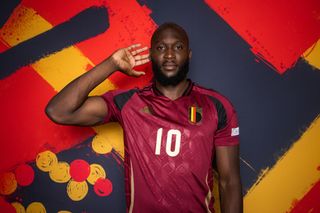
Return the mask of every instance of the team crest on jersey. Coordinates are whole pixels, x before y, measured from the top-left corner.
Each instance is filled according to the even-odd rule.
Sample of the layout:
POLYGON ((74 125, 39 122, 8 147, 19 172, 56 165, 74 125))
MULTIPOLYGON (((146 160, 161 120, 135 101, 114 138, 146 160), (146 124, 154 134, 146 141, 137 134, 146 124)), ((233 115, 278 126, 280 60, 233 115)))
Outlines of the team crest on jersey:
POLYGON ((153 112, 153 108, 152 110, 151 106, 146 106, 144 107, 140 110, 140 111, 147 114, 151 114, 149 115, 155 114, 153 112))
POLYGON ((189 122, 193 123, 191 124, 196 124, 202 120, 202 108, 195 106, 190 106, 189 109, 189 122))

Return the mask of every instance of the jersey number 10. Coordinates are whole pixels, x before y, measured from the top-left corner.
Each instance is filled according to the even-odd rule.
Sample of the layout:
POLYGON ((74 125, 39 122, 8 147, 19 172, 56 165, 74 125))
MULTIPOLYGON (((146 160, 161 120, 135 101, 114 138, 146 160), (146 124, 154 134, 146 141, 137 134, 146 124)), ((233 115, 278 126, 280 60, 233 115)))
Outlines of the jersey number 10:
MULTIPOLYGON (((166 152, 169 156, 174 157, 178 155, 180 151, 181 139, 181 133, 179 130, 175 129, 171 129, 167 132, 166 145, 166 152), (173 151, 172 150, 172 140, 174 135, 175 137, 175 145, 173 151)), ((157 136, 155 153, 156 155, 160 155, 161 145, 162 142, 163 128, 159 128, 157 132, 157 136)))

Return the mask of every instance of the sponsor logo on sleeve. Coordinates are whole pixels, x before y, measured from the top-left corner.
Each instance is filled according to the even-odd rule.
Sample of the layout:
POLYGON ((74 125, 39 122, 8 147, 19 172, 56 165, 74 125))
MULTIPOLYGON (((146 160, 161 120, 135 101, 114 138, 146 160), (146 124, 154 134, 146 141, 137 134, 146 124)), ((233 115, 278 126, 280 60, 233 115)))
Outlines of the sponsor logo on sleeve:
POLYGON ((231 136, 235 136, 239 135, 239 127, 235 127, 237 128, 232 128, 231 131, 231 136))

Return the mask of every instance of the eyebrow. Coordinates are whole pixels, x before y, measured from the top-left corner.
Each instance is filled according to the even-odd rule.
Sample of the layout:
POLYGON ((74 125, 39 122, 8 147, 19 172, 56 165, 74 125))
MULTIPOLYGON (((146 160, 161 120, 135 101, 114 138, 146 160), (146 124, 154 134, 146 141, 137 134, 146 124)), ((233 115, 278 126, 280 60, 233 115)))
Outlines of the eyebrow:
MULTIPOLYGON (((180 43, 184 45, 186 45, 186 42, 183 42, 182 40, 178 40, 176 41, 172 44, 180 43)), ((156 45, 160 43, 165 43, 161 40, 156 40, 155 42, 154 40, 154 45, 156 45)))

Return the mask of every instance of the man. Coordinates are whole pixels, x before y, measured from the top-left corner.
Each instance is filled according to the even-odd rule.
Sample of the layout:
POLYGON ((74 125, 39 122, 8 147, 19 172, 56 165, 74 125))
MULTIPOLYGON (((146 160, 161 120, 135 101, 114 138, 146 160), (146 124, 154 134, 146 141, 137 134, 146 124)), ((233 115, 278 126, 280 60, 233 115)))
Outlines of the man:
POLYGON ((148 49, 137 44, 116 51, 108 58, 90 71, 79 77, 69 84, 50 101, 46 109, 47 114, 55 123, 70 125, 92 126, 111 121, 119 121, 124 130, 125 156, 124 162, 125 168, 127 212, 213 212, 213 199, 211 195, 212 183, 212 163, 215 158, 219 179, 222 212, 242 212, 242 199, 239 169, 239 146, 238 137, 239 131, 235 112, 230 102, 216 91, 206 89, 197 85, 187 78, 189 60, 191 56, 188 37, 185 31, 179 26, 173 23, 164 23, 154 33, 151 40, 150 54, 140 54, 148 49), (135 89, 124 91, 110 91, 100 97, 88 97, 88 93, 117 70, 131 76, 138 77, 146 73, 132 69, 138 65, 148 63, 151 57, 154 76, 154 82, 142 89, 135 89))

